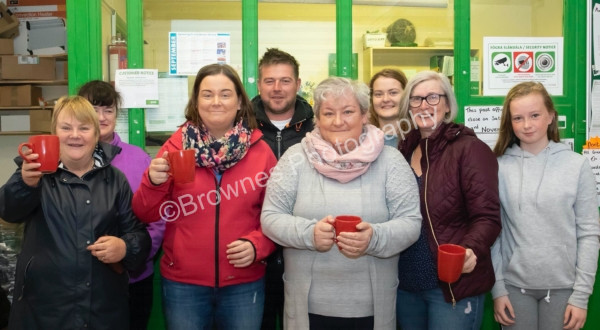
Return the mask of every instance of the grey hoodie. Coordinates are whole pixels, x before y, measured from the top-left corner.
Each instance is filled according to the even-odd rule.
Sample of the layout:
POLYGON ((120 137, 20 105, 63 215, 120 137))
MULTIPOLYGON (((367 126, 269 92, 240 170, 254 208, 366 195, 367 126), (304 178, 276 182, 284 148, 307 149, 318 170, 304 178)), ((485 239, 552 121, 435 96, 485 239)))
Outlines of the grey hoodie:
POLYGON ((567 303, 577 307, 587 309, 588 298, 593 289, 598 260, 600 227, 594 175, 586 158, 573 152, 564 144, 551 141, 546 148, 536 155, 523 150, 516 144, 506 150, 505 154, 498 158, 499 166, 499 191, 501 203, 502 231, 492 249, 492 258, 495 271, 496 283, 492 290, 493 298, 508 295, 505 287, 505 283, 524 289, 541 289, 545 290, 570 288, 574 290, 567 303))

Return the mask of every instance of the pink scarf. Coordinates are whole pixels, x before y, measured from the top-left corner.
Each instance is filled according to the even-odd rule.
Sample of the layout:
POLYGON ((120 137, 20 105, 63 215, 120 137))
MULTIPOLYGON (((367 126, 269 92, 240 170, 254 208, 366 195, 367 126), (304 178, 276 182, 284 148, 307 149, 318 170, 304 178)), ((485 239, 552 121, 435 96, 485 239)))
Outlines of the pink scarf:
MULTIPOLYGON (((336 180, 342 183, 346 183, 358 177, 366 172, 372 162, 376 160, 383 148, 384 144, 384 133, 379 129, 372 125, 368 124, 364 126, 363 131, 359 138, 359 145, 349 152, 340 155, 334 146, 329 142, 324 140, 321 136, 319 128, 315 127, 313 131, 307 134, 301 143, 309 161, 316 170, 321 174, 325 176, 336 180)), ((345 148, 342 144, 339 148, 345 148)))

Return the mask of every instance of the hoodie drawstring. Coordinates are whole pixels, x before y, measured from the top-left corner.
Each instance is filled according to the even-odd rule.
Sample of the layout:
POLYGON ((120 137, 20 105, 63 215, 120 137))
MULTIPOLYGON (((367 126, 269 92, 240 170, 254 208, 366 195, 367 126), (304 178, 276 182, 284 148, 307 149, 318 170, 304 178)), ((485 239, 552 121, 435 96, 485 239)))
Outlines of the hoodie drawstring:
POLYGON ((544 158, 544 166, 542 167, 542 171, 541 175, 536 191, 535 206, 537 210, 538 202, 538 197, 541 185, 542 184, 546 168, 548 163, 549 153, 550 153, 549 146, 547 146, 544 150, 545 157, 544 158))
POLYGON ((518 198, 518 208, 520 212, 521 210, 522 190, 523 186, 523 182, 524 162, 524 150, 521 150, 520 158, 521 162, 520 173, 520 178, 519 182, 520 182, 518 198))

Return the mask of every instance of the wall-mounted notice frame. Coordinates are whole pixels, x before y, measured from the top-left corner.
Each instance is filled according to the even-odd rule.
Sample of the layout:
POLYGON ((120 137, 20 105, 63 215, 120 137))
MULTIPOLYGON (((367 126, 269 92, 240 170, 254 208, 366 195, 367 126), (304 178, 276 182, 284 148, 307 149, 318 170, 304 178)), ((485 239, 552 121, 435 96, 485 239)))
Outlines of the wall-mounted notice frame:
POLYGON ((169 75, 196 75, 199 69, 204 66, 210 64, 217 63, 230 64, 230 33, 198 32, 169 32, 169 75))
POLYGON ((550 94, 554 96, 563 95, 563 37, 484 37, 483 76, 483 96, 505 96, 511 87, 521 82, 528 81, 542 82, 550 94))

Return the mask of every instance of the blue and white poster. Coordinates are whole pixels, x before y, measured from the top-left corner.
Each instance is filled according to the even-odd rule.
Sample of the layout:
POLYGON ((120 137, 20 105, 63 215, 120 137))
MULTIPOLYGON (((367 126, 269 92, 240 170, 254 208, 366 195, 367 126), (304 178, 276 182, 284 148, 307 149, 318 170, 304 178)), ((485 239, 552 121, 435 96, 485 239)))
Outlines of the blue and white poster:
POLYGON ((230 33, 200 32, 169 32, 169 75, 196 75, 199 69, 204 66, 210 64, 217 63, 230 64, 230 33))

